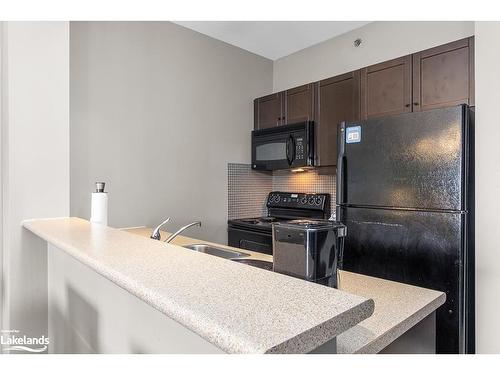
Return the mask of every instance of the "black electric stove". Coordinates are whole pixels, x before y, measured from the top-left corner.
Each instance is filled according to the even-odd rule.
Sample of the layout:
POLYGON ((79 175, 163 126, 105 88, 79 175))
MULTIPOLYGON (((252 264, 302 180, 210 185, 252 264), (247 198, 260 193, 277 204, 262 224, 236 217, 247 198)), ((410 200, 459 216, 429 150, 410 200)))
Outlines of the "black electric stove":
POLYGON ((273 223, 281 223, 299 219, 328 219, 330 215, 330 194, 311 194, 301 193, 279 192, 270 192, 267 198, 266 204, 268 211, 268 216, 263 217, 235 219, 228 221, 228 245, 239 248, 263 253, 272 255, 272 227, 273 223))

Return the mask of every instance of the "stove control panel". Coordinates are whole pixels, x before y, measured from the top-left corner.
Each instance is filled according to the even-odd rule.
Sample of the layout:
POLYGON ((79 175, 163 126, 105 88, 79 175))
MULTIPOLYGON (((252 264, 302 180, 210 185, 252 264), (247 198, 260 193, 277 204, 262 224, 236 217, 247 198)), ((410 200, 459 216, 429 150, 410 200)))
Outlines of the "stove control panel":
POLYGON ((327 207, 329 207, 329 203, 330 195, 323 193, 300 193, 278 192, 272 192, 268 195, 267 202, 267 208, 278 208, 323 210, 327 207))

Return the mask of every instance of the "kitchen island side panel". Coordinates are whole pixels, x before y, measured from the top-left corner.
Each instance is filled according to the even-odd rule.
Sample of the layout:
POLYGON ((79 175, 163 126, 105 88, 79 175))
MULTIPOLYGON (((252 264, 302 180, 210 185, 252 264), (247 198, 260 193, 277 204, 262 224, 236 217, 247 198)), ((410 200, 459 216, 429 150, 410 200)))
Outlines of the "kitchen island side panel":
POLYGON ((104 354, 183 354, 187 353, 200 354, 215 354, 224 352, 195 333, 171 319, 127 291, 83 264, 53 245, 48 244, 49 336, 50 340, 49 349, 50 354, 82 354, 87 353, 104 354))

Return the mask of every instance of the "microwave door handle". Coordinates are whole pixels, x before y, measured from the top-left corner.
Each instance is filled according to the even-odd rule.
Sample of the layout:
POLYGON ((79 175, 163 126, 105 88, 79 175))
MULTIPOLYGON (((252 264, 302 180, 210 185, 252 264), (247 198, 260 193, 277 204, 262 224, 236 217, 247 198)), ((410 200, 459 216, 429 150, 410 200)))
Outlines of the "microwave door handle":
POLYGON ((295 161, 296 155, 296 147, 295 140, 293 136, 290 136, 291 152, 292 150, 290 160, 290 165, 295 161))
POLYGON ((286 158, 289 166, 291 165, 292 161, 290 155, 290 137, 286 139, 286 147, 285 145, 286 151, 286 158))

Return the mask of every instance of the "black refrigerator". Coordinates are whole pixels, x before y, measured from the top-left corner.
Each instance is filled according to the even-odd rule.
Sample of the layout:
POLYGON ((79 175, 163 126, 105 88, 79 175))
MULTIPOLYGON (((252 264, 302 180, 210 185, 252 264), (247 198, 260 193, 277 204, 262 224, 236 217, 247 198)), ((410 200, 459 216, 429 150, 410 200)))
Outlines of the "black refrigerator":
POLYGON ((343 268, 350 271, 446 292, 446 303, 436 311, 436 349, 438 353, 475 353, 474 312, 474 138, 474 109, 465 105, 453 107, 339 124, 338 131, 337 200, 337 216, 347 227, 343 260, 343 268))

